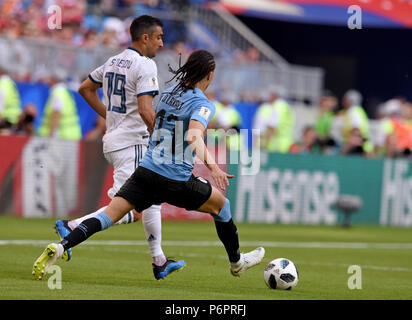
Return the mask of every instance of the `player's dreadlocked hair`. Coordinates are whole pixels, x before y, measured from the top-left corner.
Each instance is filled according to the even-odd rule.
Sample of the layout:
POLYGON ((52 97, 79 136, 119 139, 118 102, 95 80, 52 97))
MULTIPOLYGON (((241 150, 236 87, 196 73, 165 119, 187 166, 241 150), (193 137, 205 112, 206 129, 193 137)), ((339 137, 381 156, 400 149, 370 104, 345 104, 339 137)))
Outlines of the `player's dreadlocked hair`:
POLYGON ((181 89, 185 91, 189 89, 194 89, 195 85, 205 77, 207 76, 209 72, 214 71, 216 64, 213 55, 209 52, 205 50, 199 50, 192 52, 185 64, 181 67, 179 62, 179 67, 177 70, 173 70, 169 64, 169 71, 174 74, 173 78, 168 81, 178 80, 178 84, 173 91, 177 91, 181 89))

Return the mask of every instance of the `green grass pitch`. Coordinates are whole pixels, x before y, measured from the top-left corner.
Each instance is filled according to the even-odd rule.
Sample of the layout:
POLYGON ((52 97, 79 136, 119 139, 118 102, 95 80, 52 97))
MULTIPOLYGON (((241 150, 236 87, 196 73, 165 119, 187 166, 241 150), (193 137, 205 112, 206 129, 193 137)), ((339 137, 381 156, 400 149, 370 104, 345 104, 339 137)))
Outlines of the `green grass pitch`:
POLYGON ((322 300, 361 299, 372 300, 412 299, 412 234, 411 229, 356 225, 348 229, 337 226, 302 226, 286 225, 238 224, 241 250, 248 251, 262 244, 267 251, 263 262, 238 278, 231 276, 225 251, 219 242, 212 222, 185 222, 163 221, 163 247, 167 256, 187 260, 187 267, 159 282, 154 280, 149 252, 141 222, 128 225, 116 226, 95 235, 84 243, 74 248, 72 260, 67 262, 60 259, 57 264, 62 270, 62 289, 50 289, 48 279, 40 281, 32 280, 31 273, 32 264, 41 253, 47 243, 58 240, 54 232, 52 219, 26 219, 10 217, 0 217, 0 300, 17 299, 30 300, 53 299, 176 300, 322 300), (263 279, 263 270, 270 261, 279 257, 285 257, 294 261, 298 268, 300 278, 297 287, 290 291, 268 290, 263 279), (352 275, 347 272, 350 265, 361 266, 361 289, 348 289, 348 280, 352 275))

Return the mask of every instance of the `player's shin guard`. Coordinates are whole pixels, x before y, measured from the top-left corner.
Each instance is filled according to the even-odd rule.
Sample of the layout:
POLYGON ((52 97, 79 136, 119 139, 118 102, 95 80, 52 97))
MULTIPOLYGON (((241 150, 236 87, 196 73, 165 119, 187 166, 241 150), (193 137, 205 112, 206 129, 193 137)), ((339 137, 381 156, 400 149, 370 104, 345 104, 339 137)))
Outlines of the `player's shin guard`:
POLYGON ((75 246, 84 241, 88 238, 95 233, 108 228, 113 224, 112 220, 103 212, 101 212, 95 217, 90 218, 85 220, 60 242, 61 246, 62 244, 65 251, 66 250, 75 246))
POLYGON ((218 236, 222 243, 223 243, 228 255, 230 262, 236 262, 240 260, 240 255, 238 233, 236 226, 233 221, 231 217, 230 208, 230 203, 227 198, 225 204, 222 208, 218 215, 213 215, 218 236))

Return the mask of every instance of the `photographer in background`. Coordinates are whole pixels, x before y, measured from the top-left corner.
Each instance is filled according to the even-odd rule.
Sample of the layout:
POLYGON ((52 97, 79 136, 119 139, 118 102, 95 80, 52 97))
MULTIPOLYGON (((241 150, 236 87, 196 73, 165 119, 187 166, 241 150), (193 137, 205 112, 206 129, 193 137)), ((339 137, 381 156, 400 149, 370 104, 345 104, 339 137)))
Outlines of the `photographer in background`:
POLYGON ((8 75, 0 68, 0 134, 8 134, 11 129, 13 125, 17 123, 19 115, 21 114, 20 97, 16 84, 12 78, 8 75))
POLYGON ((366 155, 372 155, 374 147, 369 138, 369 119, 365 111, 361 106, 362 100, 362 95, 357 91, 352 89, 345 93, 342 99, 342 105, 344 110, 342 134, 343 138, 343 146, 341 152, 342 154, 346 154, 350 153, 353 154, 354 150, 359 150, 354 153, 360 153, 359 146, 361 142, 362 153, 366 155))
POLYGON ((35 129, 34 122, 37 115, 37 107, 32 103, 28 103, 24 108, 23 112, 20 114, 18 122, 13 127, 13 132, 14 134, 25 135, 35 135, 35 129))

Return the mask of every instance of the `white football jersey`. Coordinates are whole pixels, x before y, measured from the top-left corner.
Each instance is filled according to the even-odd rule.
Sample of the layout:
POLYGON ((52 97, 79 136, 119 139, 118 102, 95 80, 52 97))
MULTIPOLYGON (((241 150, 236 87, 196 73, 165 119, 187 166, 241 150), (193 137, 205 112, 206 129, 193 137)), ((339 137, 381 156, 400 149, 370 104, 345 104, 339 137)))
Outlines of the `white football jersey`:
POLYGON ((133 48, 129 47, 119 54, 108 59, 105 64, 99 67, 89 74, 89 78, 94 82, 102 85, 103 93, 103 102, 106 107, 106 132, 103 138, 103 152, 106 153, 122 149, 133 145, 142 144, 148 144, 149 133, 145 124, 138 111, 137 97, 141 95, 148 94, 155 96, 159 93, 159 89, 157 75, 157 67, 154 61, 147 57, 141 55, 138 51, 133 48))

